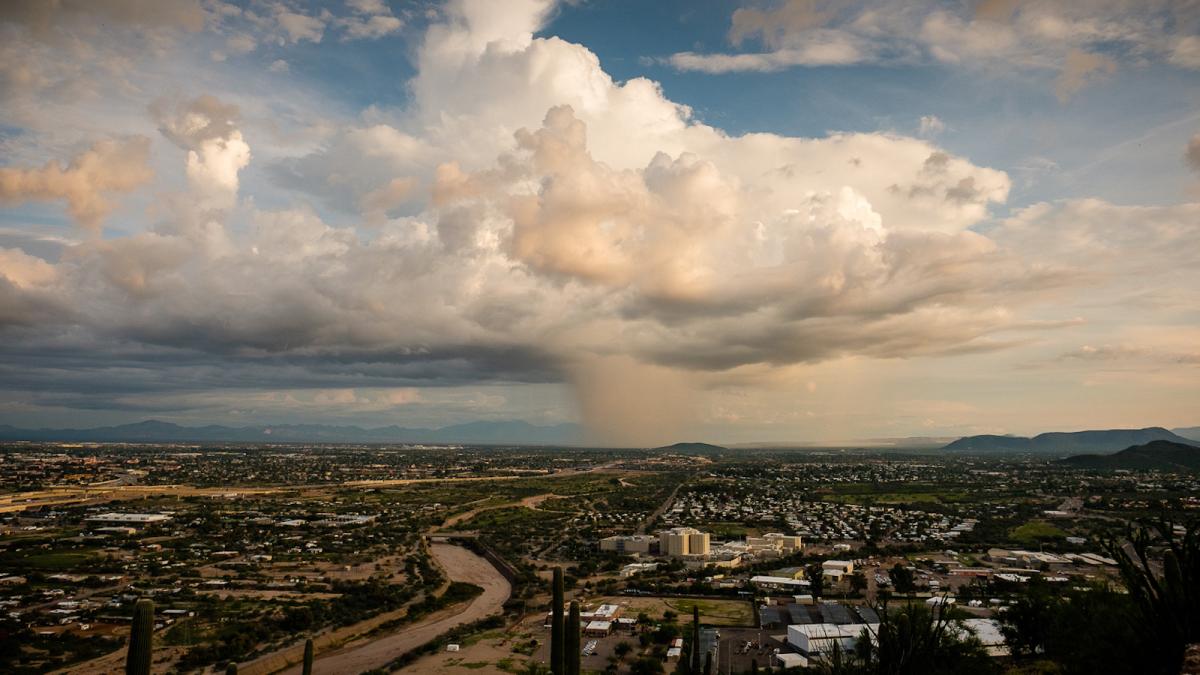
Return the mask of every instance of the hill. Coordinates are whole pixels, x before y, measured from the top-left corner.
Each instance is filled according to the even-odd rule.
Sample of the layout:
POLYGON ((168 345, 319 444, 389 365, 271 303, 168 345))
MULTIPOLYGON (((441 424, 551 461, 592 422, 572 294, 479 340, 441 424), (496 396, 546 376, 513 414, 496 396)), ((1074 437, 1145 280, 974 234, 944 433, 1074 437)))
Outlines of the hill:
POLYGON ((1200 427, 1187 427, 1185 428, 1178 428, 1172 429, 1172 432, 1187 439, 1200 441, 1200 427))
POLYGON ((700 442, 681 442, 670 445, 654 448, 655 451, 689 453, 720 452, 728 450, 727 447, 700 442))
POLYGON ((1086 454, 1073 456, 1059 461, 1077 468, 1178 471, 1200 471, 1200 447, 1163 440, 1157 440, 1145 444, 1133 446, 1111 455, 1086 454))
POLYGON ((575 424, 540 426, 517 420, 474 422, 437 428, 406 428, 393 425, 373 428, 311 424, 264 425, 237 427, 214 425, 190 427, 156 420, 150 420, 133 424, 77 429, 23 429, 0 424, 0 441, 61 441, 159 443, 258 443, 285 442, 334 443, 404 443, 429 444, 530 445, 579 445, 583 436, 582 430, 575 424))
POLYGON ((1064 455, 1090 453, 1104 454, 1111 453, 1136 445, 1140 445, 1159 440, 1188 444, 1189 440, 1160 427, 1150 427, 1142 429, 1093 430, 1074 432, 1048 432, 1032 437, 985 435, 965 437, 946 445, 943 449, 948 452, 971 453, 1015 453, 1056 454, 1064 455))

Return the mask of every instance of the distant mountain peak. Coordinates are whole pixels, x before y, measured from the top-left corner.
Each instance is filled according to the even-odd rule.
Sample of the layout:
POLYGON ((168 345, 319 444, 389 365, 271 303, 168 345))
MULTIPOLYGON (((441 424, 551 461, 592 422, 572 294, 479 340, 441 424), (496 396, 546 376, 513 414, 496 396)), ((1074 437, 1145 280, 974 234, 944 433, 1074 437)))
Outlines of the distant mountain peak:
POLYGON ((1124 429, 1090 430, 1071 432, 1045 432, 1032 437, 989 435, 980 435, 961 438, 945 446, 944 450, 950 452, 973 453, 1028 453, 1065 455, 1085 453, 1112 453, 1131 446, 1162 440, 1187 444, 1188 440, 1162 427, 1148 427, 1140 429, 1124 429))
POLYGON ((701 452, 724 451, 728 449, 726 447, 702 442, 679 442, 671 445, 655 448, 653 449, 661 451, 684 452, 701 452))
POLYGON ((1129 470, 1200 471, 1200 447, 1189 443, 1182 443, 1166 440, 1155 440, 1144 444, 1132 446, 1113 454, 1080 454, 1059 461, 1077 468, 1109 470, 1123 469, 1129 470))

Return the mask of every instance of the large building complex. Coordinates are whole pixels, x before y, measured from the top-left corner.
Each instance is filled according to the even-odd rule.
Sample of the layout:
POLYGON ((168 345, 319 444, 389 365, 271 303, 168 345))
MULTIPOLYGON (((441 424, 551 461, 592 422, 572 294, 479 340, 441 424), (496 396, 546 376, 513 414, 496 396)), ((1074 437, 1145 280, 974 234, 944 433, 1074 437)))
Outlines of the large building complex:
POLYGON ((785 535, 781 533, 768 533, 758 537, 747 537, 746 543, 748 548, 752 550, 759 549, 775 549, 787 553, 791 553, 796 552, 802 549, 802 537, 798 535, 785 535))
POLYGON ((766 560, 794 554, 803 550, 802 536, 777 533, 769 533, 740 540, 712 543, 710 534, 691 527, 677 527, 661 531, 655 536, 635 534, 610 536, 599 540, 599 550, 624 554, 644 554, 686 558, 688 567, 714 567, 735 568, 747 562, 766 560))
POLYGON ((617 535, 604 538, 600 540, 600 550, 626 554, 637 553, 651 553, 656 551, 659 543, 658 538, 648 535, 617 535))
POLYGON ((659 536, 660 554, 676 557, 694 555, 710 555, 710 535, 691 527, 681 527, 662 531, 659 536))

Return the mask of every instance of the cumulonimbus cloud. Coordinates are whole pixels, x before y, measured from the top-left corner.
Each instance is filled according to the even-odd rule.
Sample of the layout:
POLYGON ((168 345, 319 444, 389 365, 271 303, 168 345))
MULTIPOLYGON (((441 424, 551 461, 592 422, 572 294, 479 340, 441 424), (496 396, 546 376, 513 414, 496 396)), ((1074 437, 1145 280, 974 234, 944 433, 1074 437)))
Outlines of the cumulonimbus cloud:
MULTIPOLYGON (((239 173, 251 160, 236 108, 211 96, 154 105, 151 118, 173 144, 197 208, 166 210, 180 222, 159 222, 151 230, 69 246, 53 264, 12 257, 22 270, 5 280, 6 304, 29 317, 7 343, 50 362, 89 347, 120 345, 121 364, 187 363, 190 387, 196 370, 232 386, 247 386, 244 373, 310 387, 363 378, 378 387, 483 380, 572 382, 598 429, 620 416, 631 429, 653 427, 654 419, 628 419, 653 406, 629 405, 606 389, 619 380, 645 382, 645 398, 685 390, 701 380, 855 356, 897 358, 997 350, 1019 342, 1031 326, 1059 325, 1025 321, 1023 309, 1098 276, 1071 264, 1076 259, 1109 261, 1112 276, 1153 273, 1102 247, 1105 241, 1129 239, 1122 251, 1147 248, 1136 240, 1146 234, 1191 266, 1193 207, 1142 210, 1089 201, 1039 205, 992 224, 991 210, 1008 199, 1010 177, 922 139, 887 133, 840 133, 812 139, 757 132, 735 136, 696 120, 649 79, 615 82, 586 47, 535 34, 553 5, 531 0, 525 3, 457 2, 429 29, 419 50, 410 106, 392 115, 348 124, 307 154, 276 160, 267 168, 278 184, 301 194, 294 205, 263 210, 242 199, 239 173), (312 200, 363 218, 325 219, 303 202, 312 200)), ((672 405, 653 414, 687 421, 672 405)))

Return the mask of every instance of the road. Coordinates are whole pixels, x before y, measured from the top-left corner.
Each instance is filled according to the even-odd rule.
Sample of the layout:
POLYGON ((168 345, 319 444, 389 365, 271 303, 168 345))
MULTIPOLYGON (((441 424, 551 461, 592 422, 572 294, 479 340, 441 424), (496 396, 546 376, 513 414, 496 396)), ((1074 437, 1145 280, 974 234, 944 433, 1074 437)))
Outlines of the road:
POLYGON ((690 474, 687 478, 679 482, 661 505, 644 520, 637 530, 637 534, 645 534, 647 528, 659 518, 673 503, 680 488, 690 480, 694 474, 690 474))
POLYGON ((450 517, 441 524, 437 531, 445 531, 450 530, 459 524, 468 521, 480 513, 493 510, 505 508, 522 507, 536 510, 540 504, 550 498, 558 496, 552 493, 545 493, 527 497, 521 500, 485 506, 473 509, 450 517))
POLYGON ((422 484, 521 480, 535 478, 557 478, 608 471, 618 463, 614 462, 585 469, 570 469, 556 472, 515 475, 363 480, 333 485, 284 485, 253 487, 195 487, 173 484, 147 485, 125 485, 109 483, 89 486, 57 486, 44 489, 0 495, 0 513, 18 512, 33 508, 45 508, 139 499, 164 495, 182 497, 256 496, 328 488, 381 488, 422 484))
MULTIPOLYGON (((329 654, 318 654, 314 664, 314 672, 339 673, 358 673, 382 667, 407 652, 420 646, 457 626, 479 620, 500 611, 511 592, 511 585, 490 562, 459 545, 435 543, 430 546, 431 553, 445 570, 451 580, 472 583, 483 588, 484 592, 469 603, 466 607, 450 613, 440 612, 430 616, 415 624, 402 627, 397 633, 376 639, 353 642, 329 654)), ((297 665, 283 671, 287 675, 299 675, 302 669, 297 665)))

